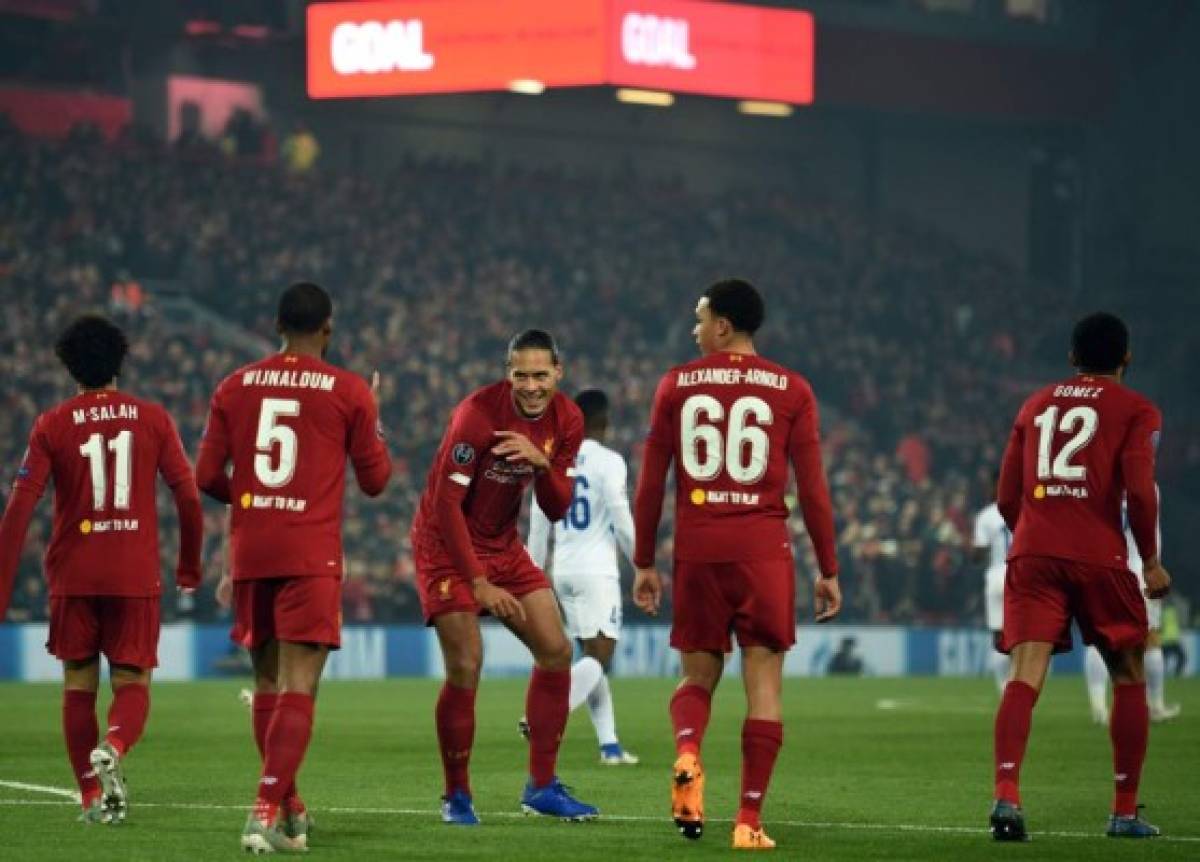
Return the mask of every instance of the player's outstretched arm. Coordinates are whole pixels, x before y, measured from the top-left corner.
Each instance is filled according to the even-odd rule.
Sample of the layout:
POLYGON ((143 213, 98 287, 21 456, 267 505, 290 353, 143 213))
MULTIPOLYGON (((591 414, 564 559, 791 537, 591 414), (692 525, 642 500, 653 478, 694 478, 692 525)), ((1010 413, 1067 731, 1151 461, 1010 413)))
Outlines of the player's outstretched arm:
POLYGON ((379 419, 378 400, 381 382, 379 372, 373 372, 371 387, 363 391, 356 408, 350 434, 349 454, 359 488, 369 497, 376 497, 384 492, 392 472, 392 465, 386 444, 383 426, 379 419))
POLYGON ((808 388, 796 387, 802 402, 788 442, 789 456, 795 474, 798 500, 805 526, 814 550, 823 581, 836 578, 838 571, 835 530, 832 504, 823 466, 820 447, 818 414, 815 399, 808 388))
POLYGON ((1020 510, 1023 491, 1023 458, 1024 438, 1020 415, 1011 433, 1003 456, 997 488, 997 506, 1009 530, 1015 530, 1020 510))
POLYGON ((23 462, 18 472, 0 524, 0 623, 5 619, 28 527, 39 499, 44 491, 50 470, 50 461, 47 448, 36 424, 23 462))
POLYGON ((626 486, 627 480, 627 467, 623 458, 618 455, 614 460, 611 474, 604 477, 604 487, 605 501, 612 520, 614 537, 621 552, 632 564, 635 556, 635 529, 626 486))
POLYGON ((674 386, 670 373, 662 378, 656 391, 651 417, 651 427, 644 446, 641 468, 635 493, 633 518, 635 527, 634 564, 639 570, 652 569, 654 565, 658 528, 660 522, 668 472, 672 461, 675 436, 672 409, 674 386))
POLYGON ((1125 488, 1129 527, 1142 559, 1148 563, 1158 557, 1158 530, 1159 508, 1158 494, 1154 476, 1155 464, 1155 450, 1162 419, 1157 409, 1147 404, 1135 417, 1122 447, 1120 459, 1125 488))
POLYGON ((176 584, 180 589, 193 590, 199 586, 201 579, 201 555, 203 539, 203 514, 198 488, 175 426, 164 409, 161 414, 162 428, 162 440, 158 468, 165 481, 172 490, 180 529, 180 543, 176 574, 176 584))

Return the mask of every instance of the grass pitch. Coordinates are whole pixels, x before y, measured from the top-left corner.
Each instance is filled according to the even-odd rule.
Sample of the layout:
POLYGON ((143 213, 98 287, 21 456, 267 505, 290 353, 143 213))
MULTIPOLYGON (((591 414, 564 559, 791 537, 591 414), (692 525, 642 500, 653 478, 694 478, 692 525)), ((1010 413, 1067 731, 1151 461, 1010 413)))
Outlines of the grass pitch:
MULTIPOLYGON (((1141 842, 1117 841, 1102 836, 1111 796, 1110 749, 1106 729, 1090 724, 1081 678, 1053 677, 1038 706, 1023 776, 1023 799, 1034 841, 1027 845, 995 845, 985 831, 991 790, 991 732, 996 698, 989 679, 808 679, 787 681, 785 740, 763 818, 782 858, 923 860, 938 859, 1199 859, 1200 850, 1200 680, 1168 681, 1169 698, 1185 705, 1181 719, 1153 727, 1141 794, 1150 820, 1164 828, 1164 838, 1141 842)), ((673 684, 668 680, 614 680, 614 696, 623 745, 643 757, 639 767, 601 767, 586 709, 573 714, 560 760, 559 775, 582 799, 601 807, 600 822, 570 825, 520 816, 517 800, 525 777, 525 750, 514 724, 523 710, 524 680, 486 680, 480 692, 473 776, 476 806, 485 824, 477 830, 443 826, 437 814, 441 780, 431 717, 438 683, 422 679, 323 685, 313 742, 300 775, 300 788, 317 821, 309 859, 687 859, 729 854, 729 830, 738 792, 742 698, 739 679, 727 680, 717 698, 705 745, 708 827, 700 843, 676 836, 669 818, 668 777, 673 754, 666 706, 673 684)), ((60 735, 58 686, 0 684, 0 859, 230 859, 239 857, 238 839, 259 773, 247 709, 237 699, 240 681, 156 685, 147 734, 125 764, 131 795, 130 821, 118 828, 75 824, 78 806, 49 792, 12 787, 11 783, 73 789, 60 735)))

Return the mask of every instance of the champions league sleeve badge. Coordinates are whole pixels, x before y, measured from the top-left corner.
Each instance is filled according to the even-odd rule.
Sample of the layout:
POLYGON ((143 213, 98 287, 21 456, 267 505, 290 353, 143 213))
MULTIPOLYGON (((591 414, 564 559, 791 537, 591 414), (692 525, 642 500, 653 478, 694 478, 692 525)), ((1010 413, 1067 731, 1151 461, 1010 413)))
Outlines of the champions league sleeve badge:
POLYGON ((471 463, 475 457, 475 450, 469 443, 461 442, 455 445, 452 450, 452 458, 455 464, 461 466, 465 466, 471 463))

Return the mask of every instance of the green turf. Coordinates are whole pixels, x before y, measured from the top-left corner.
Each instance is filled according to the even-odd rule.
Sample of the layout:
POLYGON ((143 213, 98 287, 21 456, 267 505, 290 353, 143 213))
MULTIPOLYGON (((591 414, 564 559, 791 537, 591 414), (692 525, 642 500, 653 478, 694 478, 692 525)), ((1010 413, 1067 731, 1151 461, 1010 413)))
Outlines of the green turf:
MULTIPOLYGON (((1035 842, 1029 845, 994 845, 984 831, 990 798, 993 691, 989 680, 795 680, 786 685, 787 734, 767 805, 765 822, 787 857, 818 859, 1200 859, 1200 681, 1169 682, 1170 697, 1185 704, 1180 720, 1153 728, 1142 793, 1150 818, 1175 840, 1120 842, 1101 837, 1110 797, 1109 744, 1105 730, 1089 723, 1082 680, 1053 678, 1039 705, 1024 774, 1024 801, 1035 842), (893 710, 878 709, 880 700, 897 701, 893 710)), ((475 830, 442 826, 435 813, 441 787, 432 723, 436 682, 397 680, 323 685, 316 729, 299 785, 318 822, 311 858, 632 859, 709 856, 728 852, 728 823, 736 801, 742 700, 735 679, 720 694, 706 742, 708 835, 696 845, 675 836, 668 816, 667 779, 672 754, 666 704, 672 685, 666 680, 616 680, 614 694, 624 744, 643 758, 636 768, 600 768, 586 711, 573 715, 560 762, 560 776, 604 813, 596 824, 568 824, 514 817, 524 774, 524 744, 515 732, 525 686, 518 680, 486 680, 481 692, 473 772, 477 807, 486 824, 475 830)), ((232 859, 258 773, 247 709, 237 701, 238 681, 156 685, 149 731, 126 763, 132 798, 130 821, 122 827, 83 827, 73 822, 76 810, 44 794, 0 787, 0 859, 232 859)), ((66 787, 71 780, 60 741, 58 688, 50 685, 0 684, 0 780, 66 787)))

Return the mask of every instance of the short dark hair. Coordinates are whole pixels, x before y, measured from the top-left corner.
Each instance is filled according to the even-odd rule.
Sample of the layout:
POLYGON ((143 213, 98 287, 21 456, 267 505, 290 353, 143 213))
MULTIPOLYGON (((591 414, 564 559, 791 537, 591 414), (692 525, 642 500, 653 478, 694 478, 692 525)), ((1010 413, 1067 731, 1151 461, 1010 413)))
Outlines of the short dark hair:
POLYGON ((732 278, 718 281, 708 287, 703 294, 708 300, 709 309, 714 316, 726 318, 735 330, 752 336, 761 327, 765 314, 764 303, 760 293, 753 285, 742 279, 732 278))
POLYGON ((277 324, 282 332, 300 335, 317 333, 332 316, 333 308, 331 298, 323 288, 311 282, 299 282, 293 284, 284 291, 279 300, 277 316, 277 324))
POLYGON ((606 394, 598 389, 586 389, 577 394, 574 400, 584 416, 585 425, 590 426, 602 423, 607 420, 609 408, 609 400, 606 394))
POLYGON ((553 363, 558 364, 560 360, 560 354, 556 341, 550 333, 539 329, 528 329, 514 335, 508 344, 508 357, 520 350, 537 349, 550 351, 553 363))
POLYGON ((86 388, 102 388, 119 376, 123 361, 128 351, 128 342, 122 330, 106 318, 97 314, 87 314, 76 319, 61 333, 55 344, 55 354, 65 366, 73 379, 86 388))
POLYGON ((1118 316, 1105 312, 1096 312, 1079 320, 1073 330, 1071 344, 1076 366, 1083 372, 1109 373, 1117 370, 1123 365, 1129 350, 1129 332, 1127 326, 1118 316))

